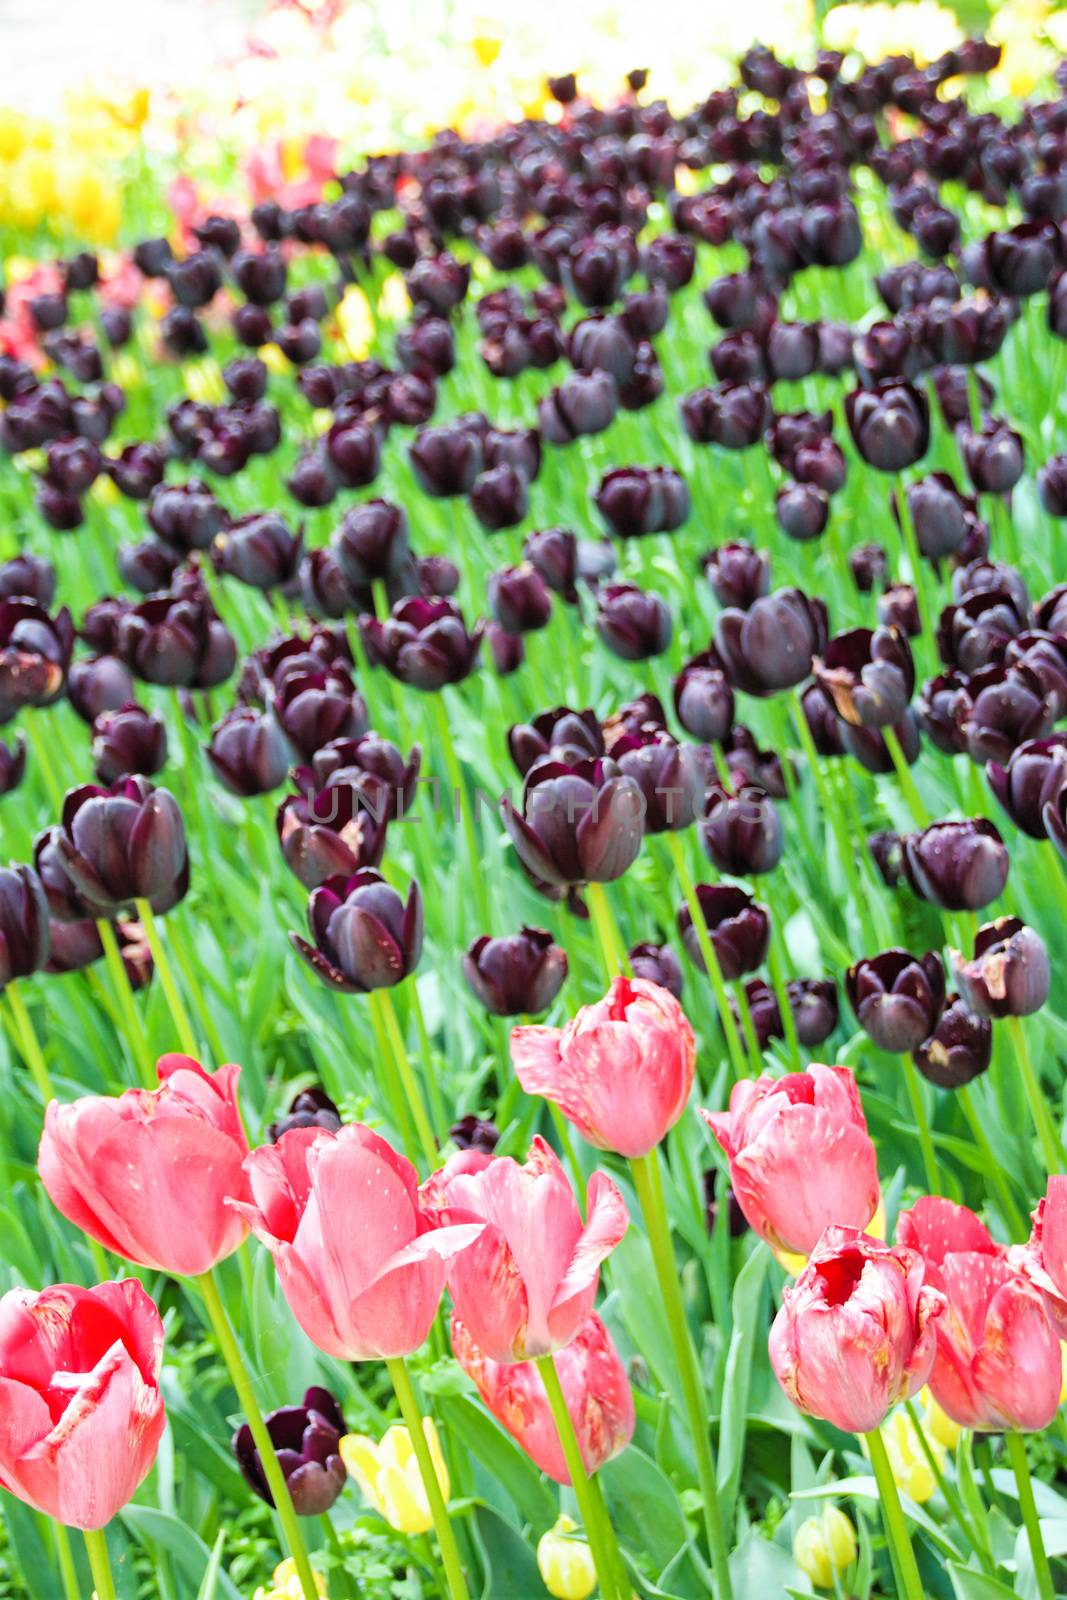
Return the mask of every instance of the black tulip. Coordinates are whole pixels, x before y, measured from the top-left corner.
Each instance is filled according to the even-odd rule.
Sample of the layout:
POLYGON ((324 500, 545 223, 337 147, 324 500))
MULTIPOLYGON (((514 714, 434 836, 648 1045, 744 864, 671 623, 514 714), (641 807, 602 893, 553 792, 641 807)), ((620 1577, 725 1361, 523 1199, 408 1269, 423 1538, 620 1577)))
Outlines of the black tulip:
POLYGON ((639 853, 643 832, 644 801, 637 783, 621 774, 613 762, 598 759, 566 762, 551 756, 537 762, 527 775, 520 812, 507 797, 501 807, 505 826, 522 864, 536 881, 563 888, 589 882, 610 882, 624 874, 639 853))
MULTIPOLYGON (((770 938, 770 918, 767 908, 738 886, 729 884, 704 885, 696 885, 697 900, 723 977, 728 981, 734 981, 759 967, 766 957, 770 938)), ((688 904, 682 904, 677 913, 678 930, 690 958, 701 973, 706 970, 698 936, 688 904)))
POLYGON ((292 759, 292 748, 274 715, 249 706, 237 706, 232 709, 212 728, 210 741, 204 751, 217 778, 230 792, 244 797, 271 792, 285 781, 292 759))
POLYGON ((598 590, 595 626, 598 637, 615 654, 626 660, 645 660, 663 653, 669 646, 672 634, 671 614, 665 601, 659 595, 644 591, 631 584, 618 583, 604 586, 598 590))
POLYGON ((913 891, 922 898, 948 911, 978 910, 995 900, 1002 892, 1008 878, 1009 856, 995 825, 983 817, 968 820, 935 822, 919 832, 905 836, 903 840, 904 875, 913 891))
POLYGON ((952 1090, 963 1087, 986 1071, 992 1058, 992 1025, 987 1018, 977 1016, 958 995, 950 995, 935 1030, 911 1055, 917 1069, 927 1081, 940 1088, 952 1090))
POLYGON ((994 795, 1015 825, 1031 837, 1041 839, 1049 836, 1044 811, 1051 804, 1054 812, 1058 795, 1067 784, 1067 734, 1059 733, 1046 738, 1023 743, 1013 750, 1005 767, 992 760, 987 767, 987 776, 994 795))
POLYGON ((849 968, 846 977, 846 989, 850 1003, 862 1028, 879 1048, 891 1053, 902 1054, 914 1050, 932 1033, 943 1008, 945 996, 945 976, 940 957, 932 951, 919 958, 900 948, 893 948, 872 957, 862 959, 849 968))
POLYGON ((734 694, 716 654, 710 649, 691 658, 673 680, 673 698, 675 710, 682 727, 695 738, 704 743, 718 743, 725 737, 733 723, 735 711, 734 694))
POLYGON ((955 974, 962 999, 979 1016, 993 1018, 1028 1015, 1040 1009, 1048 997, 1051 980, 1049 957, 1045 943, 1039 934, 1014 916, 1001 918, 980 928, 975 935, 973 958, 969 960, 954 951, 955 974))
POLYGON ((644 941, 632 947, 629 952, 629 962, 633 976, 658 985, 674 995, 676 999, 681 999, 683 988, 683 975, 678 959, 670 945, 644 941))
POLYGON ((158 713, 148 711, 134 703, 129 703, 116 710, 104 711, 94 720, 92 752, 95 776, 99 784, 108 785, 129 774, 138 774, 149 777, 161 769, 167 758, 167 735, 165 722, 158 713))
POLYGON ((568 966, 566 953, 554 942, 551 934, 542 929, 523 926, 517 935, 494 938, 484 935, 474 941, 463 956, 463 973, 470 991, 493 1016, 535 1015, 548 1009, 566 979, 568 966))
POLYGON ((423 934, 422 896, 417 883, 412 882, 406 901, 372 868, 357 871, 351 878, 337 877, 314 889, 309 897, 308 920, 314 945, 291 932, 290 939, 297 952, 329 986, 344 992, 364 993, 398 984, 414 970, 421 953, 423 934))
POLYGON ((891 627, 880 627, 874 630, 859 628, 837 635, 830 640, 821 658, 814 661, 814 675, 833 702, 839 716, 853 726, 878 727, 899 722, 904 715, 914 690, 915 678, 912 654, 906 638, 899 630, 891 627))
POLYGON ((722 611, 715 627, 715 645, 732 685, 741 690, 761 697, 800 683, 811 673, 813 657, 822 651, 827 641, 826 605, 819 599, 811 600, 797 588, 782 589, 755 600, 746 612, 732 607, 722 611))
MULTIPOLYGON (((282 1407, 266 1414, 263 1419, 289 1492, 294 1511, 303 1517, 325 1515, 343 1491, 348 1473, 337 1449, 347 1426, 336 1401, 326 1389, 314 1386, 306 1389, 302 1404, 282 1407)), ((244 1422, 233 1435, 232 1450, 244 1477, 259 1498, 271 1506, 275 1504, 249 1424, 244 1422)))
POLYGON ((41 881, 36 871, 24 864, 0 869, 0 992, 14 979, 28 976, 42 968, 49 957, 50 943, 49 908, 41 881))
POLYGON ((845 397, 846 418, 855 447, 860 455, 869 465, 886 472, 898 472, 920 460, 929 446, 929 409, 925 394, 908 383, 897 379, 887 379, 868 388, 854 390, 845 397))
POLYGON ((719 780, 709 786, 700 834, 705 851, 718 870, 736 876, 753 876, 772 871, 781 858, 784 848, 784 838, 781 820, 773 801, 761 786, 748 782, 731 789, 719 780))

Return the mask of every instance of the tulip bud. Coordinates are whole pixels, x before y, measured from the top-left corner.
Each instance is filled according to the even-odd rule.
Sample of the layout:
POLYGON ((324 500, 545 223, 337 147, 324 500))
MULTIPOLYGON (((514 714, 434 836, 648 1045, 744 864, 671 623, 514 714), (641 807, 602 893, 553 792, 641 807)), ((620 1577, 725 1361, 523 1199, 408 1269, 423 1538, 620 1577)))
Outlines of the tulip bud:
POLYGON ((560 1515, 553 1527, 539 1539, 536 1552, 538 1569, 547 1592, 558 1600, 587 1600, 595 1591, 597 1584, 597 1573, 591 1550, 583 1540, 571 1537, 578 1529, 571 1517, 560 1515))
POLYGON ((958 995, 950 995, 933 1033, 912 1054, 917 1069, 930 1082, 939 1088, 952 1089, 962 1087, 988 1069, 992 1054, 992 1030, 990 1021, 972 1012, 958 995))
POLYGON ((786 484, 778 491, 775 504, 775 515, 780 526, 787 536, 801 542, 817 539, 825 530, 829 516, 829 497, 824 491, 810 483, 786 484))
POLYGON ((781 820, 772 800, 758 784, 747 783, 731 792, 720 780, 710 784, 707 794, 705 816, 700 829, 702 843, 709 858, 719 871, 738 876, 750 876, 773 870, 783 854, 784 840, 781 820))
POLYGON ((888 572, 888 559, 884 547, 872 542, 853 547, 849 552, 849 567, 854 582, 861 593, 870 593, 876 588, 884 585, 888 572))
POLYGON ((558 993, 567 975, 568 966, 566 954, 545 930, 523 926, 517 935, 495 938, 483 935, 470 946, 463 958, 464 977, 472 993, 491 1014, 499 1016, 533 1015, 547 1010, 558 993))
POLYGON ((816 659, 813 668, 816 680, 831 698, 839 716, 853 726, 878 727, 899 722, 904 715, 914 689, 915 677, 911 651, 905 636, 896 628, 882 627, 876 630, 854 629, 831 639, 821 659, 816 659))
MULTIPOLYGON (((262 1418, 276 1453, 297 1516, 315 1516, 327 1513, 344 1488, 347 1476, 338 1448, 346 1428, 335 1398, 324 1388, 312 1386, 305 1391, 303 1404, 280 1407, 262 1418)), ((273 1507, 275 1502, 247 1421, 234 1433, 231 1447, 242 1474, 258 1497, 273 1507)))
POLYGON ((862 1028, 878 1047, 890 1053, 904 1053, 916 1049, 933 1031, 944 1004, 945 980, 941 959, 934 951, 916 959, 905 950, 895 948, 870 958, 864 958, 850 968, 846 977, 846 987, 850 1003, 862 1028))
POLYGON ((0 870, 0 992, 14 979, 28 976, 42 968, 48 959, 50 947, 49 909, 44 888, 36 872, 28 866, 13 865, 0 870))
POLYGON ((618 393, 616 385, 608 373, 598 370, 589 373, 574 372, 538 402, 538 421, 543 439, 549 443, 561 445, 569 443, 579 436, 598 434, 607 428, 615 416, 618 406, 618 393))
POLYGON ((965 426, 959 430, 960 446, 968 474, 976 491, 1005 495, 1017 484, 1023 472, 1024 458, 1022 437, 1006 421, 989 418, 978 432, 965 426))
POLYGON ((483 445, 481 435, 458 420, 437 427, 422 429, 408 450, 418 485, 428 494, 437 498, 469 493, 483 467, 483 445))
POLYGON ((577 602, 576 580, 577 576, 577 540, 574 533, 564 528, 547 528, 528 535, 523 546, 523 558, 540 573, 546 584, 570 605, 577 602))
POLYGON ((954 967, 962 999, 981 1017, 1025 1016, 1041 1008, 1048 996, 1051 978, 1048 952, 1040 935, 1015 917, 1004 917, 982 927, 975 935, 974 958, 968 961, 958 952, 953 952, 954 967))
POLYGON ((897 583, 888 586, 878 600, 877 607, 878 622, 884 626, 897 628, 905 637, 915 638, 923 631, 915 588, 910 584, 897 583))
POLYGON ((687 434, 695 443, 712 444, 736 450, 750 447, 759 441, 771 418, 771 406, 767 390, 759 384, 725 383, 716 388, 704 388, 684 396, 680 403, 681 419, 687 434))
POLYGON ((637 857, 643 835, 644 802, 640 788, 633 779, 622 775, 613 761, 594 759, 564 760, 555 754, 536 763, 527 774, 520 813, 506 797, 501 807, 505 827, 523 864, 537 881, 565 887, 591 881, 605 883, 621 876, 637 857))
POLYGON ((344 486, 351 488, 361 488, 372 482, 377 475, 380 464, 380 448, 377 435, 372 428, 357 420, 339 420, 326 432, 324 444, 326 464, 344 486))
POLYGON ((934 472, 909 486, 906 491, 907 513, 911 518, 921 554, 935 562, 953 554, 963 545, 976 520, 976 502, 960 494, 950 475, 943 472, 934 472))
POLYGON ((594 496, 595 504, 612 532, 618 537, 631 538, 653 533, 674 531, 685 521, 690 509, 689 491, 682 477, 670 467, 631 467, 614 469, 603 477, 594 496))
POLYGON ((630 968, 634 977, 655 985, 666 990, 677 999, 682 999, 683 977, 679 962, 671 947, 667 944, 659 945, 649 940, 633 946, 629 952, 630 968))
POLYGON ((866 389, 853 390, 845 399, 846 418, 855 447, 863 459, 878 470, 896 473, 919 460, 929 447, 929 409, 925 394, 908 383, 895 378, 889 378, 866 389))
POLYGON ((672 635, 672 619, 666 603, 659 595, 643 591, 630 583, 606 585, 598 591, 595 625, 598 636, 607 647, 625 660, 645 660, 663 653, 668 648, 672 635))
POLYGON ((815 1587, 829 1590, 834 1586, 835 1574, 844 1572, 856 1560, 857 1546, 854 1527, 848 1517, 837 1506, 827 1505, 818 1516, 809 1517, 799 1525, 793 1540, 793 1556, 796 1563, 815 1587))
POLYGON ((755 549, 745 541, 732 541, 709 551, 701 559, 701 565, 714 595, 720 606, 746 610, 757 600, 768 593, 770 582, 770 561, 765 551, 755 549))
POLYGON ((321 1087, 314 1085, 299 1092, 292 1101, 287 1112, 267 1127, 267 1139, 272 1144, 277 1144, 284 1135, 294 1129, 318 1128, 331 1132, 337 1132, 343 1124, 336 1106, 321 1087))
POLYGON ((217 563, 220 571, 262 591, 285 586, 293 580, 302 552, 302 531, 294 535, 281 517, 273 513, 250 513, 230 522, 216 541, 217 563))
MULTIPOLYGON (((696 885, 697 900, 723 977, 731 982, 759 967, 766 957, 770 936, 770 917, 767 909, 740 887, 730 884, 704 885, 696 885)), ((701 973, 707 971, 688 904, 682 904, 677 913, 678 930, 690 958, 701 973)))
POLYGON ((149 712, 134 703, 127 703, 121 709, 104 711, 94 720, 92 752, 96 777, 99 783, 107 785, 128 774, 154 775, 164 765, 167 755, 167 737, 165 721, 158 713, 149 712))
POLYGON ((683 728, 702 743, 717 743, 724 739, 732 726, 735 710, 734 694, 713 648, 691 658, 676 677, 673 684, 673 700, 676 713, 683 728))
POLYGON ((58 860, 78 894, 101 916, 132 911, 135 899, 147 899, 155 911, 167 910, 184 897, 188 887, 189 866, 182 817, 177 802, 169 792, 136 775, 122 778, 106 789, 88 785, 69 791, 64 802, 62 821, 54 842, 58 860))

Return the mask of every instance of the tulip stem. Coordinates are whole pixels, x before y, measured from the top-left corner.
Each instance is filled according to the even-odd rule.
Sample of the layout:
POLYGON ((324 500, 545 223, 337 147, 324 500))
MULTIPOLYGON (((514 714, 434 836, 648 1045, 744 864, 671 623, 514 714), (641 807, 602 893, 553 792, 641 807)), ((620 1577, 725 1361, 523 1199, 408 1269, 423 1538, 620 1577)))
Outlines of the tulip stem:
POLYGON ((369 1014, 381 1063, 381 1071, 384 1076, 395 1128, 402 1139, 410 1159, 414 1160, 418 1153, 418 1140, 412 1123, 409 1104, 402 1091, 395 1065, 395 1058, 385 1025, 383 1012, 379 999, 380 991, 370 991, 367 996, 369 1014))
POLYGON ((662 1191, 658 1149, 653 1149, 648 1155, 631 1159, 630 1167, 649 1238, 658 1284, 665 1310, 696 1457, 706 1535, 711 1560, 715 1594, 719 1600, 733 1600, 727 1549, 721 1517, 714 1460, 709 1432, 708 1412, 700 1368, 682 1299, 679 1278, 662 1191))
POLYGON ((1013 1015, 1007 1021, 1024 1087, 1048 1174, 1062 1173, 1065 1167, 1063 1147, 1055 1128, 1047 1102, 1034 1068, 1021 1018, 1013 1015))
POLYGON ((450 1600, 470 1600, 458 1547, 423 1427, 423 1419, 405 1361, 401 1358, 387 1358, 386 1365, 417 1462, 431 1513, 450 1600))
POLYGON ((15 1025, 23 1058, 45 1106, 54 1098, 54 1092, 45 1060, 29 1013, 16 982, 9 985, 6 991, 8 1003, 15 1025))
POLYGON ((603 883, 591 882, 586 885, 586 897, 608 983, 612 983, 617 976, 624 974, 629 975, 630 969, 625 947, 603 883))
POLYGON ((768 955, 768 964, 772 985, 778 1004, 784 1035, 789 1052, 793 1070, 800 1073, 804 1065, 801 1055, 795 1019, 790 1002, 785 974, 784 941, 777 917, 772 913, 770 943, 768 955))
POLYGON ((621 1563, 614 1532, 599 1497, 594 1497, 553 1355, 537 1357, 536 1366, 543 1383, 592 1555, 603 1600, 624 1600, 626 1591, 619 1592, 617 1573, 621 1563))
POLYGON ((976 1145, 985 1158, 984 1170, 989 1177, 998 1199, 1005 1225, 1013 1240, 1020 1243, 1025 1238, 1028 1231, 1022 1214, 1012 1197, 1000 1162, 994 1153, 980 1115, 971 1098, 971 1088, 969 1084, 956 1089, 955 1094, 976 1145))
POLYGON ((116 1600, 116 1589, 104 1529, 84 1530, 83 1537, 91 1571, 96 1600, 116 1600))
POLYGON ((750 1069, 753 1075, 758 1077, 762 1070, 762 1054, 752 1017, 743 981, 739 979, 732 984, 737 1013, 740 1018, 750 1069))
POLYGON ((907 499, 906 487, 901 479, 899 485, 899 492, 896 497, 903 545, 908 559, 919 614, 923 652, 932 658, 936 647, 935 620, 926 586, 927 573, 919 547, 916 532, 907 499))
POLYGON ((878 1428, 864 1435, 877 1483, 890 1556, 898 1581, 900 1600, 923 1600, 922 1584, 902 1507, 883 1439, 878 1428))
POLYGON ((971 1523, 958 1494, 943 1472, 937 1456, 930 1444, 914 1403, 908 1399, 905 1407, 913 1432, 937 1486, 949 1509, 974 1551, 988 1576, 995 1577, 995 1569, 990 1552, 971 1523))
POLYGON ((921 797, 893 726, 886 726, 881 729, 884 741, 892 762, 900 787, 912 816, 915 828, 924 829, 930 821, 929 813, 921 797))
POLYGON ((126 1041, 132 1055, 143 1086, 150 1089, 158 1086, 151 1056, 142 1021, 137 1011, 132 989, 122 958, 112 923, 106 918, 99 918, 96 924, 113 990, 125 1024, 126 1041))
POLYGON ((732 1065, 735 1081, 747 1077, 745 1056, 736 1020, 727 995, 726 985, 698 898, 694 881, 689 871, 682 843, 677 833, 669 831, 666 836, 681 889, 688 909, 708 978, 711 983, 719 1013, 721 1026, 732 1065))
POLYGON ((1024 1438, 1018 1431, 1008 1431, 1005 1435, 1006 1451, 1012 1467, 1018 1491, 1021 1513, 1031 1553, 1040 1600, 1055 1600, 1055 1590, 1048 1557, 1045 1548, 1036 1506, 1024 1438))
POLYGON ((904 1081, 915 1122, 928 1192, 933 1195, 941 1195, 941 1186, 937 1158, 932 1139, 929 1120, 917 1071, 910 1057, 906 1056, 902 1058, 904 1081))
POLYGON ((249 1372, 220 1295, 214 1274, 211 1270, 192 1279, 200 1293, 220 1353, 226 1366, 242 1412, 249 1425, 264 1474, 292 1556, 305 1600, 317 1600, 315 1577, 285 1478, 259 1407, 249 1372))
POLYGON ((142 924, 153 959, 182 1049, 189 1056, 199 1059, 199 1049, 194 1031, 176 983, 175 977, 150 904, 146 899, 136 899, 135 906, 138 918, 142 924))
POLYGON ((80 1600, 80 1591, 67 1527, 63 1523, 53 1522, 54 1540, 57 1560, 64 1592, 65 1600, 80 1600))
POLYGON ((484 874, 471 802, 452 740, 447 710, 441 691, 429 696, 433 704, 438 739, 450 790, 448 811, 459 807, 465 837, 469 871, 479 918, 483 929, 487 932, 491 930, 491 915, 488 890, 484 874))
POLYGON ((426 1111, 422 1093, 414 1073, 389 989, 384 988, 373 992, 380 1007, 383 1024, 403 1093, 411 1110, 423 1155, 431 1170, 436 1163, 438 1153, 435 1137, 426 1111))

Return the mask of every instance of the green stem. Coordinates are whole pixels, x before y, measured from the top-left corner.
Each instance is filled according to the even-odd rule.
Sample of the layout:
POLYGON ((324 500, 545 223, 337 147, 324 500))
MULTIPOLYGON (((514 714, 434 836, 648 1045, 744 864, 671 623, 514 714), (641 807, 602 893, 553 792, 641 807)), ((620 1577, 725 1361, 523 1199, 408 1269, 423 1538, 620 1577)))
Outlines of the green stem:
POLYGON ((446 1111, 437 1075, 434 1069, 434 1056, 418 992, 417 983, 413 977, 406 990, 415 1024, 424 1063, 431 1117, 437 1134, 439 1143, 443 1143, 452 1119, 446 1111))
POLYGON ((554 1359, 551 1354, 536 1359, 536 1366, 542 1380, 564 1456, 593 1559, 603 1600, 623 1600, 618 1591, 615 1564, 606 1540, 609 1536, 614 1545, 615 1537, 609 1521, 606 1529, 591 1491, 591 1487, 554 1359))
POLYGON ((936 1484, 958 1525, 977 1555, 984 1569, 990 1577, 995 1576, 995 1569, 989 1551, 982 1543, 967 1515, 960 1497, 943 1473, 936 1454, 929 1442, 914 1402, 907 1400, 904 1405, 915 1436, 936 1484))
POLYGON ((665 1310, 694 1448, 703 1504, 703 1514, 717 1600, 733 1600, 727 1549, 721 1517, 704 1388, 693 1340, 686 1318, 661 1185, 658 1150, 654 1149, 646 1156, 630 1160, 630 1167, 650 1242, 658 1284, 665 1310))
POLYGON ((23 1057, 45 1106, 55 1097, 46 1063, 27 1008, 16 983, 9 985, 6 991, 8 1003, 16 1028, 23 1057))
POLYGON ((65 1600, 80 1600, 80 1590, 67 1527, 63 1523, 53 1522, 53 1529, 57 1560, 64 1592, 65 1600))
POLYGON ((437 1145, 426 1110, 422 1093, 414 1073, 389 988, 375 991, 398 1078, 412 1114, 423 1156, 432 1171, 437 1161, 437 1145))
POLYGON ((135 901, 137 915, 144 929, 145 934, 183 1052, 192 1057, 199 1059, 199 1048, 193 1028, 176 983, 175 977, 150 904, 146 899, 139 899, 135 901))
POLYGON ((586 898, 600 951, 606 977, 609 984, 618 976, 630 972, 628 957, 604 884, 597 882, 591 882, 586 885, 586 898))
POLYGON ((396 1133, 401 1137, 409 1157, 413 1162, 418 1158, 419 1144, 412 1122, 410 1105, 403 1094, 396 1069, 394 1053, 389 1038, 379 997, 382 991, 370 991, 367 996, 368 1008, 388 1097, 391 1103, 391 1112, 396 1133))
MULTIPOLYGON (((861 886, 856 860, 855 845, 849 838, 847 821, 821 763, 805 713, 799 691, 795 691, 793 719, 814 784, 821 811, 828 822, 833 835, 837 854, 851 893, 851 900, 865 932, 867 928, 866 897, 861 886)), ((848 928, 842 908, 842 924, 848 928)), ((871 949, 878 941, 871 939, 871 949)))
POLYGON ((105 962, 116 1000, 125 1024, 126 1043, 132 1054, 143 1086, 150 1089, 157 1087, 157 1079, 142 1021, 137 1010, 132 989, 112 923, 107 918, 100 918, 96 924, 105 958, 105 962))
POLYGON ((768 962, 772 986, 778 1003, 784 1034, 789 1052, 793 1071, 798 1072, 804 1070, 795 1019, 789 1000, 787 984, 785 976, 784 943, 778 918, 771 914, 771 935, 768 962))
POLYGON ((269 1489, 304 1593, 304 1600, 318 1600, 315 1578, 286 1481, 257 1401, 250 1375, 220 1295, 214 1273, 210 1270, 192 1280, 198 1288, 218 1347, 237 1395, 239 1406, 249 1426, 269 1489))
POLYGON ((960 1106, 975 1143, 984 1156, 984 1171, 991 1181, 998 1200, 1006 1227, 1014 1240, 1021 1241, 1026 1237, 1028 1230, 1022 1213, 1011 1195, 1001 1163, 994 1153, 980 1115, 972 1100, 970 1085, 964 1085, 955 1091, 957 1102, 960 1106))
POLYGON ((931 1135, 930 1125, 917 1071, 911 1057, 902 1057, 902 1063, 905 1085, 917 1129, 927 1189, 931 1195, 940 1195, 941 1189, 938 1162, 931 1135))
POLYGON ((1006 1449, 1014 1474, 1019 1496, 1020 1509, 1032 1557, 1040 1600, 1055 1600, 1055 1591, 1048 1557, 1045 1548, 1035 1501, 1024 1439, 1017 1431, 1008 1431, 1005 1435, 1006 1449))
POLYGON ((1008 1029, 1011 1036, 1031 1113, 1048 1173, 1062 1173, 1065 1169, 1063 1146, 1055 1128, 1047 1102, 1032 1061, 1021 1018, 1017 1016, 1007 1018, 1008 1029))
POLYGON ((880 1430, 876 1428, 865 1437, 878 1488, 888 1544, 894 1567, 899 1576, 900 1600, 924 1600, 921 1581, 899 1496, 880 1430))
POLYGON ((470 799, 452 740, 448 716, 442 692, 430 694, 437 726, 437 735, 451 793, 446 810, 459 806, 465 838, 469 872, 482 932, 489 933, 492 926, 487 882, 483 872, 481 856, 470 799))
POLYGON ((725 982, 700 905, 695 883, 689 871, 681 839, 677 833, 670 832, 666 835, 676 874, 688 909, 708 978, 712 986, 735 1079, 744 1079, 747 1075, 745 1055, 737 1025, 727 994, 725 982))
POLYGON ((897 778, 916 827, 923 830, 929 822, 929 814, 922 800, 894 729, 890 726, 885 726, 881 731, 895 770, 897 778))
POLYGON ((441 1488, 425 1436, 422 1416, 404 1358, 390 1358, 385 1361, 419 1468, 433 1521, 450 1600, 468 1600, 468 1592, 458 1548, 441 1488))
POLYGON ((83 1538, 89 1560, 96 1600, 116 1600, 116 1590, 104 1530, 84 1530, 83 1538))
POLYGON ((347 1569, 345 1552, 331 1517, 328 1511, 320 1514, 320 1520, 331 1552, 337 1564, 337 1577, 341 1592, 342 1600, 356 1600, 357 1592, 354 1579, 347 1569))
POLYGON ((762 1071, 762 1054, 751 1013, 743 980, 737 979, 733 985, 734 1000, 740 1020, 742 1033, 744 1038, 750 1070, 754 1076, 758 1077, 762 1071))
POLYGON ((920 618, 921 632, 920 644, 924 652, 932 655, 935 647, 935 617, 926 588, 927 572, 919 547, 917 537, 907 501, 906 486, 901 478, 898 485, 897 503, 899 512, 901 533, 909 564, 920 618))

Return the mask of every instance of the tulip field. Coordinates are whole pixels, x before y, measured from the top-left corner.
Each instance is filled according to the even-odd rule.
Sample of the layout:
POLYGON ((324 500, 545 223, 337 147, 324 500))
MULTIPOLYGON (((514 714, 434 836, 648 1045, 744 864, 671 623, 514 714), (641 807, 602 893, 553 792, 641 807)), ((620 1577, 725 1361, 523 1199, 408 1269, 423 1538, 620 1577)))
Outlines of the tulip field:
POLYGON ((64 186, 45 124, 0 108, 0 1600, 755 1600, 823 1594, 841 1600, 1053 1600, 1067 1590, 1067 398, 1067 72, 1046 36, 1032 85, 1013 94, 1015 34, 889 49, 832 48, 830 23, 798 50, 754 44, 699 96, 666 98, 639 63, 605 93, 563 67, 519 106, 368 148, 319 129, 251 156, 153 133, 144 103, 109 109, 122 140, 64 186))

